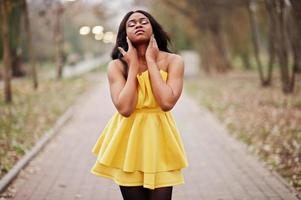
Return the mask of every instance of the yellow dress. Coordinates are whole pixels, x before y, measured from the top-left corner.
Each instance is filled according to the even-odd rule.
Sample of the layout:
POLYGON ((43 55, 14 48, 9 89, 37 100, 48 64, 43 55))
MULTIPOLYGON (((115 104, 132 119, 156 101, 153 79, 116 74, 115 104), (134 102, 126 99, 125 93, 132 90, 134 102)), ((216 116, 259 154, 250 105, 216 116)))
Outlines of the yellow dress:
MULTIPOLYGON (((189 166, 180 135, 173 118, 170 112, 165 112, 160 108, 153 95, 150 82, 148 69, 137 76, 138 82, 138 97, 135 111, 128 117, 123 116, 117 112, 114 114, 106 125, 93 147, 92 152, 97 158, 95 163, 90 171, 93 174, 111 179, 119 185, 128 186, 142 186, 146 188, 153 189, 161 187, 172 186, 184 183, 184 178, 181 169, 189 166)), ((161 78, 166 82, 169 73, 160 69, 161 78)))

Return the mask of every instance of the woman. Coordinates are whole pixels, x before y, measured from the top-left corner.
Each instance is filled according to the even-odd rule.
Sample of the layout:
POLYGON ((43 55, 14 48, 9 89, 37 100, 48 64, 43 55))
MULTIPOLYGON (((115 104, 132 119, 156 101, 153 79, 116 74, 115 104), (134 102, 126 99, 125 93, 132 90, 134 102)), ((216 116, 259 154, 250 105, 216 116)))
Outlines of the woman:
POLYGON ((121 22, 117 36, 116 44, 112 52, 112 60, 109 64, 107 72, 110 89, 111 98, 117 111, 107 124, 97 141, 92 151, 97 157, 97 161, 91 170, 92 174, 112 179, 119 185, 123 198, 127 200, 138 200, 149 199, 154 200, 171 199, 173 185, 184 184, 184 180, 181 169, 188 166, 187 160, 179 132, 170 111, 174 106, 181 95, 183 84, 184 66, 182 58, 178 55, 170 53, 167 47, 169 37, 158 22, 148 13, 141 10, 128 12, 121 22))

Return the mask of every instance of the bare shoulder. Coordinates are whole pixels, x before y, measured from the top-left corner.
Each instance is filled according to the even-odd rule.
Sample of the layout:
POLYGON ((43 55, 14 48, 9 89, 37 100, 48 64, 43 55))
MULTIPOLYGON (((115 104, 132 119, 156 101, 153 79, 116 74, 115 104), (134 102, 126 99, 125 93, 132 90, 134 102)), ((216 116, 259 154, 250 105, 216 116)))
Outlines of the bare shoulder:
POLYGON ((115 60, 111 60, 108 64, 107 71, 107 75, 109 79, 110 80, 112 80, 116 78, 114 77, 118 78, 122 76, 123 76, 124 71, 122 62, 118 59, 113 59, 115 60))
POLYGON ((172 53, 168 53, 167 59, 168 65, 168 70, 169 72, 173 72, 180 73, 180 74, 184 73, 184 61, 181 55, 176 54, 172 53))
POLYGON ((107 71, 108 75, 111 74, 115 74, 119 72, 123 72, 123 65, 119 59, 113 59, 115 60, 111 60, 108 64, 107 71))
POLYGON ((183 59, 181 55, 176 54, 172 53, 168 53, 168 55, 169 61, 174 62, 183 62, 183 59))

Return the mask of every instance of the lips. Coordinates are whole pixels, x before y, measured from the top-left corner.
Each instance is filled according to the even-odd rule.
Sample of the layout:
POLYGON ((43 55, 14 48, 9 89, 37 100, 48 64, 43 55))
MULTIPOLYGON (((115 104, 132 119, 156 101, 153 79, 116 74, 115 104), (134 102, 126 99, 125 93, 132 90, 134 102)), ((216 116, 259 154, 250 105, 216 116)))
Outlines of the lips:
POLYGON ((139 29, 135 31, 135 35, 136 34, 144 33, 145 31, 141 29, 139 29))

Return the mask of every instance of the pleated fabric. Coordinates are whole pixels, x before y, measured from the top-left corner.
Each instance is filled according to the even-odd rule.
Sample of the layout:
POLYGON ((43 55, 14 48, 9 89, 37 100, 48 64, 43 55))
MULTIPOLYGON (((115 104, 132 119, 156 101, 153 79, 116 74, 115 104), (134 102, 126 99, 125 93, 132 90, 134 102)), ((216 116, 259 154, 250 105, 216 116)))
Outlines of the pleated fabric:
MULTIPOLYGON (((165 113, 158 105, 152 92, 148 69, 141 74, 137 74, 138 84, 138 98, 135 111, 128 117, 123 116, 117 112, 113 115, 102 131, 91 152, 97 157, 95 164, 91 169, 91 173, 110 179, 119 185, 128 186, 141 186, 151 189, 162 187, 178 185, 184 183, 184 178, 181 169, 189 166, 188 162, 180 134, 172 115, 169 111, 165 113)), ((161 76, 165 82, 167 81, 168 73, 160 69, 161 76)))

